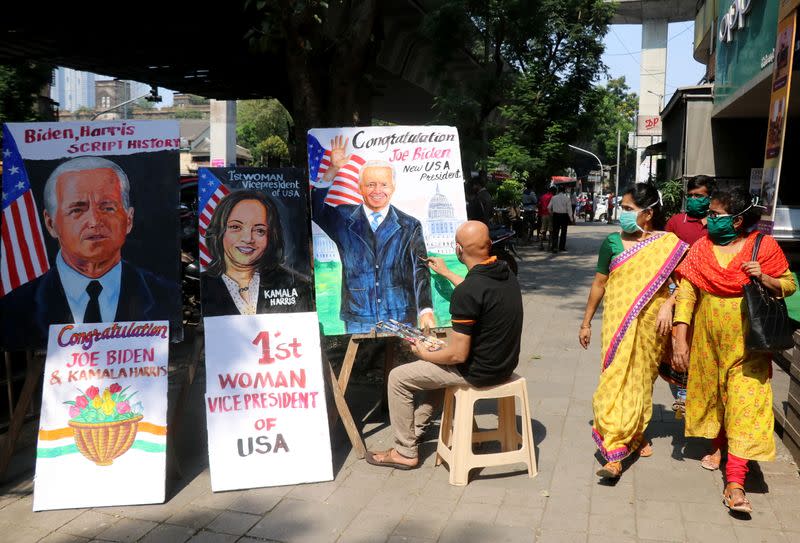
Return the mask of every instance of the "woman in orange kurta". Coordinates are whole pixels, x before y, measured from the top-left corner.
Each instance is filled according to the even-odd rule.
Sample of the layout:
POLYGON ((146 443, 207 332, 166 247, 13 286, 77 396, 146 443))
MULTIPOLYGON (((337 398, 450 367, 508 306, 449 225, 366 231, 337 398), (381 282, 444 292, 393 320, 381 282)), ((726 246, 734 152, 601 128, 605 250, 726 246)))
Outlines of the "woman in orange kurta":
POLYGON ((708 237, 695 242, 677 273, 682 276, 678 292, 674 319, 676 333, 672 366, 679 371, 689 370, 685 419, 686 436, 713 438, 714 451, 703 459, 703 467, 712 469, 719 466, 722 450, 727 450, 726 479, 723 501, 730 509, 750 513, 753 509, 743 492, 748 460, 766 461, 775 458, 773 426, 770 353, 747 352, 744 339, 748 326, 743 308, 743 286, 753 278, 759 279, 773 296, 784 297, 792 294, 796 288, 783 252, 771 236, 763 236, 756 261, 751 259, 757 232, 750 232, 760 218, 760 210, 752 205, 749 193, 743 189, 716 191, 712 196, 708 221, 708 237), (694 330, 690 348, 687 341, 687 328, 693 322, 694 330))

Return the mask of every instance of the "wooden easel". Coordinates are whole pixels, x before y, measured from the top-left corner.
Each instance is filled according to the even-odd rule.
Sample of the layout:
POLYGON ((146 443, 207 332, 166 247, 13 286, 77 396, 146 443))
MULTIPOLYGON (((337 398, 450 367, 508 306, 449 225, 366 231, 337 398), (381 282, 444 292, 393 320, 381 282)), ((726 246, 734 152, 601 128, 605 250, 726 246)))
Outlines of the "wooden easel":
MULTIPOLYGON (((20 396, 10 418, 8 432, 6 433, 4 446, 0 455, 0 479, 4 478, 11 460, 29 408, 44 368, 45 355, 31 351, 26 351, 26 376, 20 396)), ((7 367, 10 367, 10 353, 5 353, 7 367)))
MULTIPOLYGON (((349 381, 360 343, 364 340, 383 338, 387 341, 384 363, 384 379, 382 393, 382 402, 384 406, 388 405, 386 384, 388 380, 388 374, 395 367, 400 338, 392 334, 386 333, 380 333, 374 331, 364 334, 353 334, 350 338, 341 369, 338 378, 336 375, 323 348, 322 353, 323 360, 330 378, 330 383, 337 409, 329 413, 329 422, 331 427, 340 417, 358 458, 365 458, 366 451, 362 436, 354 420, 344 397, 349 381)), ((451 328, 444 328, 430 331, 438 338, 448 338, 451 328)))
MULTIPOLYGON (((337 377, 323 348, 322 351, 324 365, 328 368, 322 367, 329 375, 331 388, 336 406, 336 410, 332 410, 329 414, 329 423, 331 427, 341 417, 344 428, 359 459, 366 456, 366 449, 360 432, 354 420, 344 397, 352 372, 353 367, 360 344, 363 340, 385 338, 387 343, 385 352, 384 375, 384 381, 395 364, 398 338, 392 334, 384 333, 378 333, 374 331, 368 333, 351 335, 340 372, 337 377)), ((386 390, 384 385, 383 394, 384 401, 386 396, 386 390)))

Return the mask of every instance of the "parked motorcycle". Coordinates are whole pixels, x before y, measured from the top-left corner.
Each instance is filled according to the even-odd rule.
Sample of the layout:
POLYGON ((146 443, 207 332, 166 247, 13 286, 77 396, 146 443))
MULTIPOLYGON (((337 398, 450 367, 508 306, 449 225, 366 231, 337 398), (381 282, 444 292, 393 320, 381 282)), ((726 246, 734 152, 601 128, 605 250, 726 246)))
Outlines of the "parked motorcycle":
POLYGON ((195 180, 188 180, 181 183, 181 202, 179 206, 179 211, 181 234, 181 282, 183 297, 183 322, 185 326, 197 326, 201 321, 200 272, 198 246, 197 184, 195 180))
POLYGON ((492 241, 492 246, 490 254, 507 263, 509 267, 516 276, 518 269, 517 259, 521 259, 514 246, 515 231, 502 225, 490 227, 490 237, 492 241))

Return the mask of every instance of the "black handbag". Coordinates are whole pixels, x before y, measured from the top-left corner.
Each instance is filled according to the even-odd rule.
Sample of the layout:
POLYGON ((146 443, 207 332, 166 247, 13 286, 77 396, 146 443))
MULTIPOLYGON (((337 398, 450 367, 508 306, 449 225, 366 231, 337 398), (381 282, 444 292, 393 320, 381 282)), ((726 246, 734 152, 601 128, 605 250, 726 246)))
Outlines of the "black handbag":
MULTIPOLYGON (((744 305, 749 324, 749 329, 746 334, 745 343, 746 350, 752 352, 774 352, 788 349, 794 346, 792 336, 794 327, 788 315, 785 301, 781 298, 774 298, 758 279, 752 278, 750 283, 744 285, 744 305)), ((756 261, 763 234, 759 233, 756 238, 751 260, 756 261)))

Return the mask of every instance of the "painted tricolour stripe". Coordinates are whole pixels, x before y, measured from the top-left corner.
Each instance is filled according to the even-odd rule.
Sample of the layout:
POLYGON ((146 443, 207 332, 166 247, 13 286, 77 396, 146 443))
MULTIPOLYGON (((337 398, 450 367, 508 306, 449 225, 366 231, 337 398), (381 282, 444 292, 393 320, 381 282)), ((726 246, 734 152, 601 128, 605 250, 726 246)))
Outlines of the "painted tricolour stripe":
MULTIPOLYGON (((72 428, 67 427, 50 430, 40 429, 38 436, 40 440, 55 440, 67 438, 72 438, 74 432, 72 428)), ((139 433, 143 432, 161 436, 165 436, 167 433, 167 427, 143 421, 138 423, 137 430, 139 433)))
MULTIPOLYGON (((54 458, 66 455, 79 453, 77 446, 74 443, 55 447, 37 448, 37 458, 54 458)), ((166 451, 166 443, 157 443, 141 440, 136 440, 130 448, 144 452, 153 453, 162 453, 166 451)))
MULTIPOLYGON (((37 458, 54 458, 65 455, 79 453, 74 440, 74 430, 69 427, 47 430, 41 428, 38 434, 39 441, 37 449, 37 458)), ((167 427, 147 422, 139 422, 137 428, 137 435, 140 439, 135 440, 131 448, 145 452, 154 453, 162 453, 166 451, 166 441, 167 427)))

